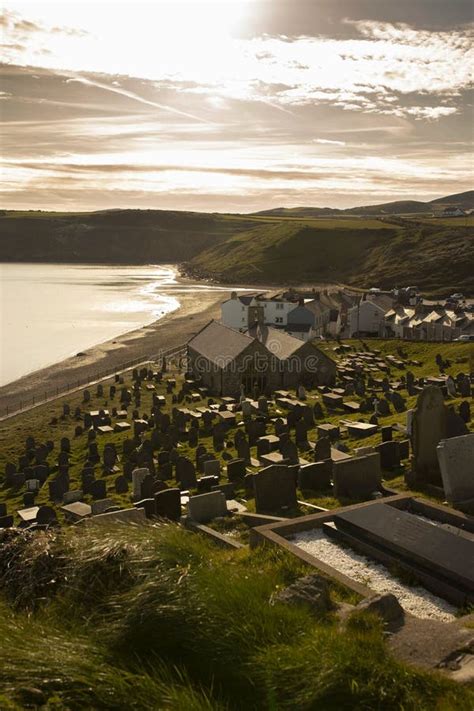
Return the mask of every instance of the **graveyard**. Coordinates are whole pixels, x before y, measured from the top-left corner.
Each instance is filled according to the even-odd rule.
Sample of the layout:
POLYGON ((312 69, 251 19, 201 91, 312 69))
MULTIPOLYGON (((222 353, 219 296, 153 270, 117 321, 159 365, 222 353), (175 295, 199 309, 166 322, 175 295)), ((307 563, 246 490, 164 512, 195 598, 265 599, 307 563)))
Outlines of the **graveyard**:
POLYGON ((336 366, 335 383, 262 393, 256 386, 219 398, 192 375, 182 355, 141 365, 0 422, 0 606, 3 613, 0 632, 9 643, 0 647, 0 707, 5 686, 5 708, 42 707, 57 696, 59 708, 148 708, 151 694, 160 708, 222 709, 233 708, 434 708, 471 708, 474 688, 474 579, 474 436, 473 395, 474 349, 469 343, 412 343, 371 339, 318 342, 318 347, 336 366), (26 660, 19 652, 28 636, 26 660))

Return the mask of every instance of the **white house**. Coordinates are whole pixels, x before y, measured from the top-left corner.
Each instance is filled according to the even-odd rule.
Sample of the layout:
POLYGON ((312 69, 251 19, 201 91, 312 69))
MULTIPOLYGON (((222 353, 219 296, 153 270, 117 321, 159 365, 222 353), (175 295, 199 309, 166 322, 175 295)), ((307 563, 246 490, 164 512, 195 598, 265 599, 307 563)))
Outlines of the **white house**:
POLYGON ((232 292, 231 297, 221 304, 221 321, 224 325, 239 331, 245 331, 257 321, 262 322, 263 316, 263 308, 259 301, 260 294, 242 294, 238 295, 237 292, 232 292))
POLYGON ((232 291, 231 298, 221 303, 221 322, 225 325, 238 330, 244 331, 253 326, 256 322, 278 328, 284 328, 287 324, 288 313, 297 306, 297 303, 280 296, 266 297, 263 293, 243 294, 239 295, 232 291))
POLYGON ((353 307, 348 310, 348 337, 359 336, 382 336, 384 333, 386 309, 374 301, 364 300, 359 303, 359 305, 353 307))
POLYGON ((261 298, 260 302, 264 310, 264 321, 265 325, 280 327, 285 327, 287 324, 288 315, 297 305, 296 301, 288 300, 281 296, 272 296, 274 297, 261 298))

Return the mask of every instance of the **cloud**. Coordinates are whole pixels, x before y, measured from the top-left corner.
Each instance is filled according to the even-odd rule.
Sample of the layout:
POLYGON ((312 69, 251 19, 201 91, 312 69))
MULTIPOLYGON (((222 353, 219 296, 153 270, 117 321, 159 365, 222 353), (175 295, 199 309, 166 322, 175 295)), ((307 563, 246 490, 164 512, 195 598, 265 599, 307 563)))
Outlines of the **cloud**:
POLYGON ((347 142, 337 140, 325 139, 317 138, 319 139, 314 139, 314 143, 325 145, 345 146, 347 142))
MULTIPOLYGON (((180 93, 199 94, 217 99, 264 103, 272 108, 284 112, 316 105, 334 105, 345 111, 401 116, 416 120, 437 120, 462 111, 462 94, 471 86, 472 48, 472 31, 468 29, 433 31, 416 29, 406 24, 364 20, 350 21, 356 36, 350 37, 264 35, 248 38, 225 36, 217 31, 202 37, 199 33, 167 34, 164 27, 145 26, 145 15, 135 30, 144 40, 132 44, 128 25, 120 25, 121 14, 98 36, 81 28, 46 27, 9 13, 5 22, 6 41, 11 44, 7 56, 9 62, 42 66, 83 75, 87 73, 118 74, 154 81, 158 90, 173 85, 180 93), (19 36, 30 35, 29 47, 17 46, 19 36), (154 55, 150 62, 150 43, 153 39, 154 55)), ((138 96, 128 96, 137 101, 155 101, 138 96)), ((174 111, 173 105, 161 105, 164 109, 174 111)))

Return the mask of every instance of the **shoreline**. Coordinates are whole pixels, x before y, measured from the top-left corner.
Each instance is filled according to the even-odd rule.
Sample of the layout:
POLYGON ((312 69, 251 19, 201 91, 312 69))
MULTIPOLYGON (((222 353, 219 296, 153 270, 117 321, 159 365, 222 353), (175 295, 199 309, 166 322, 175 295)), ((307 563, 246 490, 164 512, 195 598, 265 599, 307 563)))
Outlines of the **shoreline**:
MULTIPOLYGON (((111 373, 130 361, 147 358, 185 343, 208 322, 220 314, 220 302, 229 296, 231 289, 227 290, 227 285, 223 285, 223 291, 206 291, 186 292, 180 295, 180 306, 175 310, 147 325, 139 327, 93 346, 84 351, 84 355, 75 355, 34 371, 0 387, 0 417, 5 416, 7 409, 12 412, 20 408, 20 402, 44 399, 45 393, 61 392, 76 386, 77 382, 94 381, 99 372, 109 369, 111 373)), ((178 269, 178 276, 183 285, 191 285, 193 281, 178 269)))

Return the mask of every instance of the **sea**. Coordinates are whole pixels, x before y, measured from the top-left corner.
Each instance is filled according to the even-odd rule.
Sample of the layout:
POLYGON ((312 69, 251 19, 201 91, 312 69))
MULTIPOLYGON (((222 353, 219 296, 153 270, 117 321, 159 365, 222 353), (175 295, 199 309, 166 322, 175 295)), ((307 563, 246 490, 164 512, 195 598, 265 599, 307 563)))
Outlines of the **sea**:
POLYGON ((0 385, 5 385, 29 373, 60 361, 88 348, 150 323, 179 308, 181 295, 186 291, 200 289, 212 290, 220 288, 200 283, 195 285, 180 279, 176 265, 121 266, 49 264, 0 264, 0 385))

